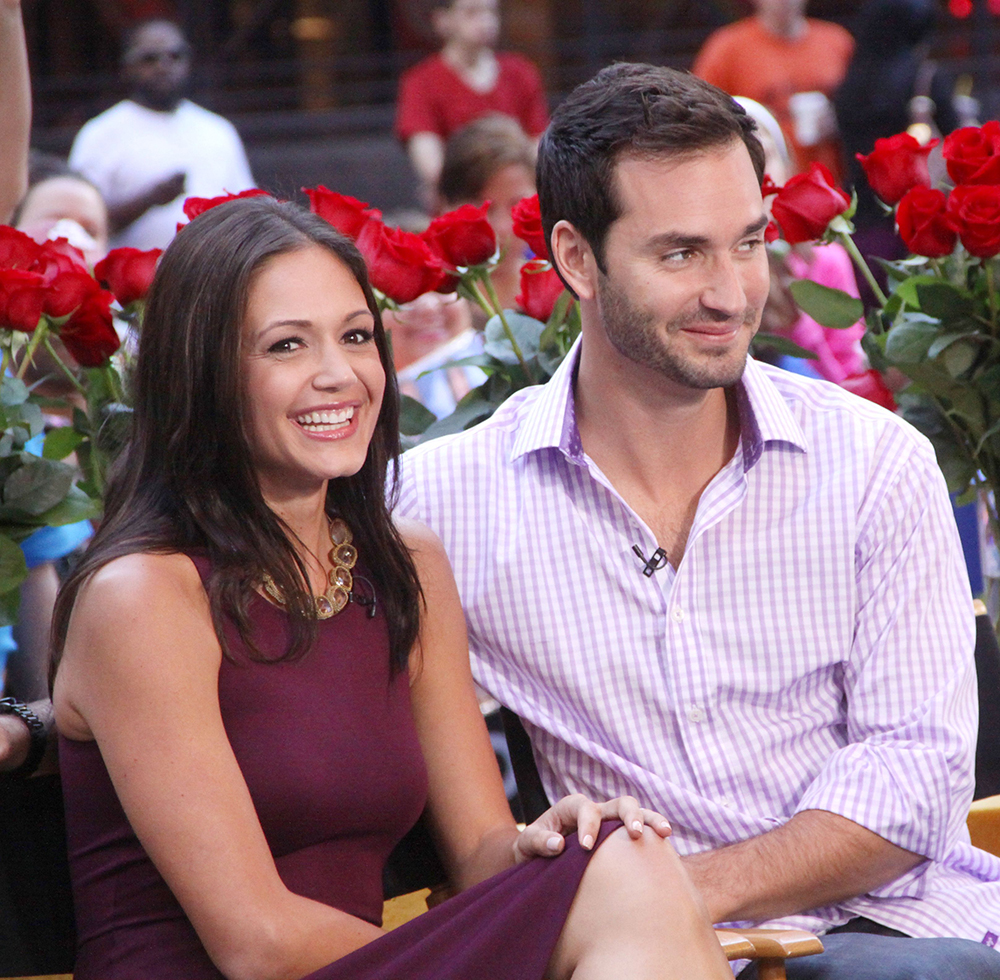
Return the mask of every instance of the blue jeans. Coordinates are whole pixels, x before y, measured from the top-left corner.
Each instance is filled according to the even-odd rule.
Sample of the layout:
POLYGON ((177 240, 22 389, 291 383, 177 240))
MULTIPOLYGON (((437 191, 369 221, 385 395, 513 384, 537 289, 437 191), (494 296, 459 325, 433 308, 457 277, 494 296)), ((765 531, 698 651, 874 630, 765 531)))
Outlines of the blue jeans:
MULTIPOLYGON (((859 932, 842 932, 822 936, 825 951, 821 954, 788 960, 786 964, 788 980, 1000 980, 1000 952, 974 941, 950 938, 918 939, 893 935, 882 935, 859 932)), ((752 963, 739 974, 738 980, 757 980, 756 966, 752 963)))

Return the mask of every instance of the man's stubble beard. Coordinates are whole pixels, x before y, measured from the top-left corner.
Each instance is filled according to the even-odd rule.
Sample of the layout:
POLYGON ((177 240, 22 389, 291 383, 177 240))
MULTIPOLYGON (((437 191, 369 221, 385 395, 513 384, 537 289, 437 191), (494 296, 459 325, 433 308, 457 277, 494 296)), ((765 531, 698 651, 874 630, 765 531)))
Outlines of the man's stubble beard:
MULTIPOLYGON (((697 360, 685 356, 669 343, 685 326, 697 322, 728 322, 733 320, 707 308, 696 313, 683 314, 666 323, 662 331, 657 329, 655 315, 632 304, 624 292, 614 285, 606 275, 599 273, 597 288, 603 325, 610 342, 620 354, 633 362, 658 372, 675 383, 696 389, 706 389, 732 386, 742 378, 746 362, 746 347, 738 357, 732 347, 715 351, 708 350, 697 360)), ((756 331, 762 311, 747 307, 742 318, 743 324, 751 328, 750 338, 756 331)))

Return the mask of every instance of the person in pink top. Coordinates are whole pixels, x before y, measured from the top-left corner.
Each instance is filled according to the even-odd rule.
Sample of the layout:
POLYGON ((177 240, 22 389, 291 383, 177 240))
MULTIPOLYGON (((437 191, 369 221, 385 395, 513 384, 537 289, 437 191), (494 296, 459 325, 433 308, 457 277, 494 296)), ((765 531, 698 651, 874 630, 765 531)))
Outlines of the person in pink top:
POLYGON ((403 142, 421 183, 422 196, 429 202, 441 171, 445 142, 452 133, 481 116, 497 112, 513 117, 530 137, 537 139, 548 124, 548 106, 538 69, 520 54, 494 51, 499 36, 499 17, 496 0, 436 0, 431 14, 433 27, 444 43, 441 51, 412 67, 401 77, 395 125, 396 136, 403 142))

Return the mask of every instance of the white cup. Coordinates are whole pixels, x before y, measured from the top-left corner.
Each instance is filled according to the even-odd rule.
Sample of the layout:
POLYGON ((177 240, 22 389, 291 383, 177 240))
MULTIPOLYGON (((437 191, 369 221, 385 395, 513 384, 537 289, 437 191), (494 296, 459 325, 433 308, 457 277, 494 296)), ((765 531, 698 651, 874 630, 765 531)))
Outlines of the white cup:
POLYGON ((835 125, 832 107, 826 96, 821 91, 809 91, 792 94, 789 98, 789 109, 793 118, 796 142, 801 146, 814 146, 834 131, 835 125))

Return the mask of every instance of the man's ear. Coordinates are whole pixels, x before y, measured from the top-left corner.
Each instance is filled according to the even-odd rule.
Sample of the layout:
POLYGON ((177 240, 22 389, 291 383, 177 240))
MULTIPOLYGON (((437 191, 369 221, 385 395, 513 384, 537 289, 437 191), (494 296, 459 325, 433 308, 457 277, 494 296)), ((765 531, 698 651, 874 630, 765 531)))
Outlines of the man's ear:
POLYGON ((560 220, 555 225, 552 231, 550 243, 554 263, 568 285, 579 299, 592 299, 596 294, 596 277, 598 273, 597 264, 590 245, 583 236, 572 224, 565 220, 560 220))

